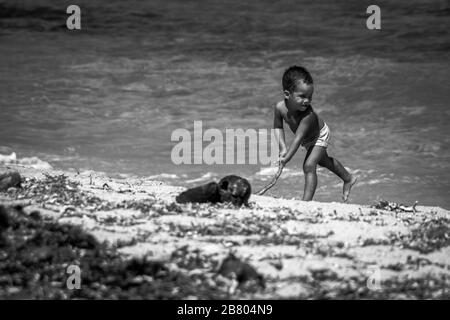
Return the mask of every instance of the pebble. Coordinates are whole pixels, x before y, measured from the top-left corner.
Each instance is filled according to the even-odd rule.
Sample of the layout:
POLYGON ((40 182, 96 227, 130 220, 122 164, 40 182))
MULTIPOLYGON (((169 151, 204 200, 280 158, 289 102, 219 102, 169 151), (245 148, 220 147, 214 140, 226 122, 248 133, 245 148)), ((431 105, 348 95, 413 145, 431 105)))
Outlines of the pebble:
POLYGON ((3 191, 8 189, 8 188, 20 186, 21 181, 21 177, 18 171, 7 171, 5 172, 0 174, 0 191, 3 191))
POLYGON ((6 210, 5 207, 0 205, 0 231, 6 229, 10 226, 10 220, 6 210))

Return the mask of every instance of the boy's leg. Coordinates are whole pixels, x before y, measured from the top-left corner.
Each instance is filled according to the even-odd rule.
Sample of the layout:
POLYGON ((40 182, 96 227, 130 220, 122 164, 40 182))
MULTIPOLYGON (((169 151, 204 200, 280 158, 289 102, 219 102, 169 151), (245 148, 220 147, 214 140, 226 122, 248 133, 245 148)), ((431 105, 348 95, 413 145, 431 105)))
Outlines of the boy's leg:
POLYGON ((320 161, 326 154, 326 148, 319 146, 313 146, 308 149, 303 165, 303 169, 305 177, 305 182, 303 198, 302 200, 306 201, 310 201, 313 197, 317 186, 317 178, 316 169, 317 165, 320 161))
POLYGON ((319 165, 328 169, 334 173, 338 176, 344 181, 343 190, 343 198, 344 202, 346 202, 350 193, 351 187, 357 182, 357 178, 350 174, 340 162, 336 159, 328 156, 328 155, 325 149, 325 154, 319 162, 319 165))

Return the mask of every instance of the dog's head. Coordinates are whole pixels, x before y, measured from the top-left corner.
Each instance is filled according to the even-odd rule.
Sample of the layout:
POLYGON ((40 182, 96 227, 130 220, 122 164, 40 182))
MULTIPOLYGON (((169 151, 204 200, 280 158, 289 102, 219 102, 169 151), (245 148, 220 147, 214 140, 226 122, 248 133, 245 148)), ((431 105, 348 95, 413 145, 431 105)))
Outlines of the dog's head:
POLYGON ((241 206, 242 204, 247 205, 251 194, 251 186, 249 182, 244 178, 234 175, 230 175, 223 178, 219 181, 219 187, 221 202, 230 202, 237 206, 241 206))

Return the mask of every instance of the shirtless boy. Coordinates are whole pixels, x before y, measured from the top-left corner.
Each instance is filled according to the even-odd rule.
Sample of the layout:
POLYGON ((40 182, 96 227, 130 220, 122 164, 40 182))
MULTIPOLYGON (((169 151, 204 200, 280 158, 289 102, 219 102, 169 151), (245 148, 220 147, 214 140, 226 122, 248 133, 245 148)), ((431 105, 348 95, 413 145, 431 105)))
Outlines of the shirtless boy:
POLYGON ((284 100, 276 104, 274 108, 274 127, 276 136, 279 142, 280 154, 280 165, 284 166, 291 160, 301 144, 307 150, 303 165, 305 180, 303 200, 308 201, 312 200, 317 186, 317 178, 316 169, 317 165, 327 168, 343 180, 343 201, 347 202, 352 186, 356 183, 357 178, 350 174, 338 160, 332 157, 327 154, 327 148, 330 138, 330 131, 327 125, 314 111, 311 105, 312 97, 314 89, 313 80, 309 72, 305 68, 298 66, 292 66, 284 72, 282 81, 284 100), (295 136, 288 149, 286 146, 283 125, 283 119, 295 135, 295 136))

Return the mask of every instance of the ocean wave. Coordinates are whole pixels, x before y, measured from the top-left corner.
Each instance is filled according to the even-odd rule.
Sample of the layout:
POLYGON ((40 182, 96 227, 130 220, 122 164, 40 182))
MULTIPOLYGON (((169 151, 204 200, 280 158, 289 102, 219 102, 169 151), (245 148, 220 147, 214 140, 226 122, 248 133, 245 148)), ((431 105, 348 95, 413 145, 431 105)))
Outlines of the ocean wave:
POLYGON ((37 157, 27 157, 19 159, 18 160, 17 155, 14 151, 9 155, 1 155, 0 153, 0 164, 14 164, 32 168, 37 169, 52 169, 53 167, 47 162, 42 160, 37 157))
POLYGON ((162 174, 154 175, 153 175, 146 178, 153 179, 179 179, 179 176, 176 174, 160 173, 162 174))
POLYGON ((185 183, 195 183, 204 181, 212 178, 218 175, 215 175, 217 174, 211 172, 207 172, 207 173, 198 178, 189 180, 186 180, 185 183))
MULTIPOLYGON (((272 178, 277 173, 278 169, 278 167, 269 167, 265 168, 261 168, 260 171, 256 172, 254 176, 258 179, 264 181, 266 181, 272 178)), ((295 177, 303 176, 303 171, 298 169, 294 169, 284 168, 282 173, 279 179, 283 180, 295 177)))
POLYGON ((278 167, 269 167, 265 168, 262 168, 254 175, 259 176, 270 176, 275 175, 278 169, 278 167))

